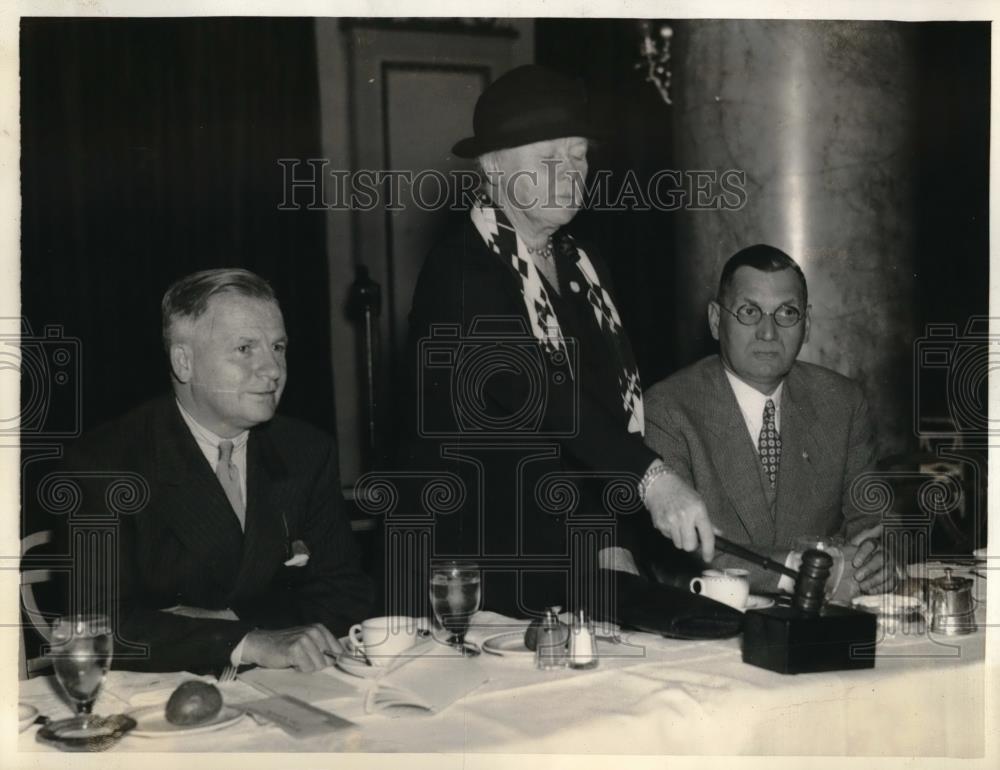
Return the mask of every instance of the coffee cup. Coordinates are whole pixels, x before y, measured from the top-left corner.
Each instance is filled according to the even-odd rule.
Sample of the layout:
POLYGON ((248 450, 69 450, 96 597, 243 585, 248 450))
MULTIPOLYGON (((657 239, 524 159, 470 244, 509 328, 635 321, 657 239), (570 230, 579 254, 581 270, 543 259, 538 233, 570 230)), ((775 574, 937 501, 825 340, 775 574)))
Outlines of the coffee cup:
POLYGON ((689 588, 694 594, 699 594, 739 610, 745 609, 749 594, 749 574, 747 570, 739 569, 720 570, 710 569, 704 571, 701 576, 693 578, 689 584, 689 588))
POLYGON ((364 656, 375 666, 386 666, 416 644, 420 637, 421 625, 418 619, 407 616, 384 616, 367 619, 361 623, 353 625, 349 630, 347 637, 347 646, 350 651, 364 656))

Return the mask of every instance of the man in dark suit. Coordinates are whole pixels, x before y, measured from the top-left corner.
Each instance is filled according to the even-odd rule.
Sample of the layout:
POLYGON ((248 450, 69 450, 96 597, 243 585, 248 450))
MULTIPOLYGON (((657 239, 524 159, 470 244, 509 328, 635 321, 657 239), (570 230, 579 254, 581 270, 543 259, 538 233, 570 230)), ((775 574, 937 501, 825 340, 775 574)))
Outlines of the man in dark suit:
MULTIPOLYGON (((708 319, 713 337, 720 342, 720 355, 703 359, 654 385, 646 394, 646 440, 668 466, 690 481, 702 496, 715 526, 727 537, 787 563, 795 538, 802 535, 843 536, 847 566, 839 597, 858 591, 875 592, 889 589, 895 579, 892 562, 878 545, 879 520, 858 510, 850 495, 851 483, 861 473, 873 468, 876 459, 867 401, 859 384, 826 368, 795 360, 808 337, 810 321, 805 277, 796 262, 776 248, 758 244, 737 252, 723 268, 717 298, 708 304, 708 319)), ((751 571, 751 583, 756 590, 774 589, 779 578, 754 567, 751 571)), ((749 567, 733 557, 718 556, 712 567, 749 567)))
POLYGON ((164 340, 170 361, 173 391, 86 436, 72 451, 70 465, 85 478, 84 516, 104 517, 109 503, 98 482, 116 475, 139 480, 136 493, 149 499, 137 513, 120 516, 116 533, 117 579, 109 581, 84 557, 78 561, 75 592, 98 593, 97 602, 116 619, 117 667, 156 670, 218 670, 230 664, 315 670, 328 665, 326 654, 342 651, 335 636, 368 614, 373 599, 369 581, 360 569, 350 525, 342 504, 335 439, 312 426, 275 414, 286 380, 286 337, 281 311, 269 284, 247 270, 208 270, 182 278, 167 291, 162 302, 164 340), (148 647, 148 654, 126 655, 138 645, 148 647))

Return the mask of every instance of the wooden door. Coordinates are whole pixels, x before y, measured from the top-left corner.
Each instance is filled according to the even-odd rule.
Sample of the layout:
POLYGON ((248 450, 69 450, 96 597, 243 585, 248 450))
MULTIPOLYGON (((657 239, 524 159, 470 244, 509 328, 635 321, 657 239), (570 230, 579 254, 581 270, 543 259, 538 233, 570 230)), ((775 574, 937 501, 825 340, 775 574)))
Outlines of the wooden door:
MULTIPOLYGON (((450 149, 457 140, 472 133, 472 117, 476 99, 488 83, 518 63, 524 54, 515 27, 464 28, 456 23, 395 25, 390 22, 354 22, 347 26, 353 166, 379 191, 374 205, 354 209, 354 258, 382 288, 382 311, 378 329, 379 360, 376 369, 376 415, 383 444, 393 422, 402 368, 400 358, 406 338, 408 315, 415 283, 426 254, 445 227, 464 210, 456 196, 456 170, 472 171, 472 162, 452 156, 450 149)), ((384 455, 384 446, 374 453, 375 459, 384 455)))

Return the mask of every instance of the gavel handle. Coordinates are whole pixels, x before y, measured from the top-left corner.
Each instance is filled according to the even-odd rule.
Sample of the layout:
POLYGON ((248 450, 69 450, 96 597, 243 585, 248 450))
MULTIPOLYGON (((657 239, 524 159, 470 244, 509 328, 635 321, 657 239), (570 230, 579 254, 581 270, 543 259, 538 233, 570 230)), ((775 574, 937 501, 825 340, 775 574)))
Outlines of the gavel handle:
POLYGON ((798 572, 787 567, 780 563, 732 542, 721 536, 716 535, 715 540, 715 546, 721 551, 758 565, 767 570, 780 573, 797 580, 799 576, 798 572))

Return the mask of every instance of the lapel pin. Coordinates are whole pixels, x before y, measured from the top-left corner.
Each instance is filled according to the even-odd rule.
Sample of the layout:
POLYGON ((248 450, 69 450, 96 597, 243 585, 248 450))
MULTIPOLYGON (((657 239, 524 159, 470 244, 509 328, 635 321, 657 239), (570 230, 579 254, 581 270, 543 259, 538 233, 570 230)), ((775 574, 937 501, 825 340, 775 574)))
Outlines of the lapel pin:
POLYGON ((802 454, 802 458, 807 461, 809 461, 809 456, 807 451, 803 449, 802 454))

